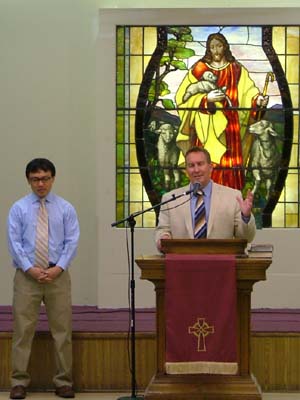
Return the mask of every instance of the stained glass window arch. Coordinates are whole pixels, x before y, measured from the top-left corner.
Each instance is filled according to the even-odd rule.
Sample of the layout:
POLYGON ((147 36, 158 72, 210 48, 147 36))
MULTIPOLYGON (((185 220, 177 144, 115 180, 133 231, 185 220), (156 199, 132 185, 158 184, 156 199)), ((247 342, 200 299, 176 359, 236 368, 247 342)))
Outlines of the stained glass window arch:
MULTIPOLYGON (((166 161, 158 157, 158 138, 163 131, 172 131, 178 137, 182 117, 176 99, 176 92, 189 70, 204 54, 208 36, 212 33, 219 32, 225 37, 236 60, 244 67, 260 94, 267 94, 269 98, 268 106, 263 110, 253 109, 257 117, 245 128, 246 136, 250 136, 253 145, 254 135, 248 132, 251 125, 261 120, 267 122, 272 142, 271 164, 255 166, 248 150, 248 161, 243 163, 241 171, 245 183, 240 189, 244 191, 257 185, 255 196, 255 214, 258 226, 280 228, 299 227, 299 76, 300 30, 299 26, 121 26, 117 26, 116 31, 117 44, 116 65, 116 131, 117 173, 116 182, 117 202, 116 207, 117 219, 122 219, 130 214, 146 210, 159 202, 162 194, 173 187, 186 183, 186 177, 179 160, 172 161, 168 156, 166 161)), ((157 211, 143 212, 137 219, 137 227, 154 227, 156 223, 157 211)), ((240 106, 237 111, 241 114, 251 112, 250 108, 240 106)), ((263 144, 266 154, 270 152, 270 148, 263 144)), ((222 170, 224 166, 216 165, 222 170)))

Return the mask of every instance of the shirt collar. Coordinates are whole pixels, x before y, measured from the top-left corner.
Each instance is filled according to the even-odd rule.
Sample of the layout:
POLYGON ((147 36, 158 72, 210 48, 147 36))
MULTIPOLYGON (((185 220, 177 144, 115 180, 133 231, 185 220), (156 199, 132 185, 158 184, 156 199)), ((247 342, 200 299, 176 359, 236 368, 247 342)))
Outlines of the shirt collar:
POLYGON ((208 184, 204 187, 202 189, 203 193, 204 191, 205 196, 208 196, 208 198, 211 194, 212 188, 212 180, 210 180, 208 184))
MULTIPOLYGON (((211 195, 212 187, 212 180, 210 180, 208 184, 204 187, 201 187, 201 191, 203 192, 205 196, 209 196, 211 195)), ((193 185, 194 184, 190 183, 190 189, 193 189, 193 185)))
MULTIPOLYGON (((32 192, 31 194, 31 198, 33 203, 35 202, 39 202, 40 200, 40 199, 36 194, 32 192)), ((46 197, 46 199, 45 197, 46 202, 50 202, 53 201, 54 196, 50 191, 46 197)))

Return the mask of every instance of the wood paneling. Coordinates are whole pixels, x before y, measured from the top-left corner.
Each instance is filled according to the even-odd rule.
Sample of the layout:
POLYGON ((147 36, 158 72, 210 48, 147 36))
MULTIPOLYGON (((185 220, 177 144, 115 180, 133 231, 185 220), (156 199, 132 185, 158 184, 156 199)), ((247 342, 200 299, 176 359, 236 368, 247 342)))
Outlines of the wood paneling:
POLYGON ((257 333, 252 335, 252 349, 251 364, 252 370, 261 386, 264 391, 300 391, 300 333, 257 333))
MULTIPOLYGON (((89 391, 130 390, 131 380, 128 357, 130 344, 125 333, 73 333, 74 380, 77 391, 89 391)), ((263 391, 300 391, 300 334, 252 333, 251 340, 251 369, 263 391)), ((53 389, 52 378, 54 369, 53 346, 50 334, 36 334, 33 345, 32 355, 29 368, 32 376, 31 390, 49 390, 53 389)), ((156 346, 154 333, 140 334, 136 333, 136 377, 138 390, 146 388, 156 369, 156 346)), ((9 375, 10 371, 11 333, 0 333, 0 390, 10 389, 9 375)))
MULTIPOLYGON (((131 378, 129 365, 130 344, 127 333, 73 333, 73 373, 75 390, 80 391, 127 390, 131 388, 131 378)), ((55 370, 53 343, 49 333, 38 333, 34 339, 29 367, 31 378, 31 390, 42 390, 53 389, 52 377, 55 370)), ((136 333, 136 381, 138 390, 145 388, 154 373, 156 360, 155 339, 155 333, 142 334, 136 333)), ((0 333, 0 390, 10 388, 9 374, 11 365, 10 361, 11 353, 11 334, 0 333)))

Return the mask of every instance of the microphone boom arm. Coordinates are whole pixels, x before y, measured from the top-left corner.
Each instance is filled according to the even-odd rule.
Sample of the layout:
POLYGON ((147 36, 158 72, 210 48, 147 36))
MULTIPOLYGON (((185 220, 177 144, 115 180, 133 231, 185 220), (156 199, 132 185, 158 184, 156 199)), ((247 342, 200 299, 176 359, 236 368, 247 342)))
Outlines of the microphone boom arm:
POLYGON ((181 193, 177 195, 173 194, 170 198, 162 202, 158 203, 153 206, 143 210, 135 212, 126 217, 111 224, 112 228, 122 223, 133 219, 137 217, 138 216, 150 211, 154 210, 159 207, 187 195, 194 192, 195 191, 194 187, 193 189, 181 193))

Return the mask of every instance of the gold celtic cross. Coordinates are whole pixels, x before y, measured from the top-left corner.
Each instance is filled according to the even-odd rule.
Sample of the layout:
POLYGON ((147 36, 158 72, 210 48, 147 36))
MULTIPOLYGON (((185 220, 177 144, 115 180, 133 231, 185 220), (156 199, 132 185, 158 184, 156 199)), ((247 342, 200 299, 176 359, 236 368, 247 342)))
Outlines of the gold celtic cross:
POLYGON ((198 318, 196 323, 192 326, 191 325, 188 329, 189 334, 194 334, 198 339, 198 343, 197 350, 198 352, 205 351, 206 351, 206 344, 205 339, 209 334, 213 334, 214 332, 214 326, 209 326, 207 322, 206 323, 205 318, 198 318))

